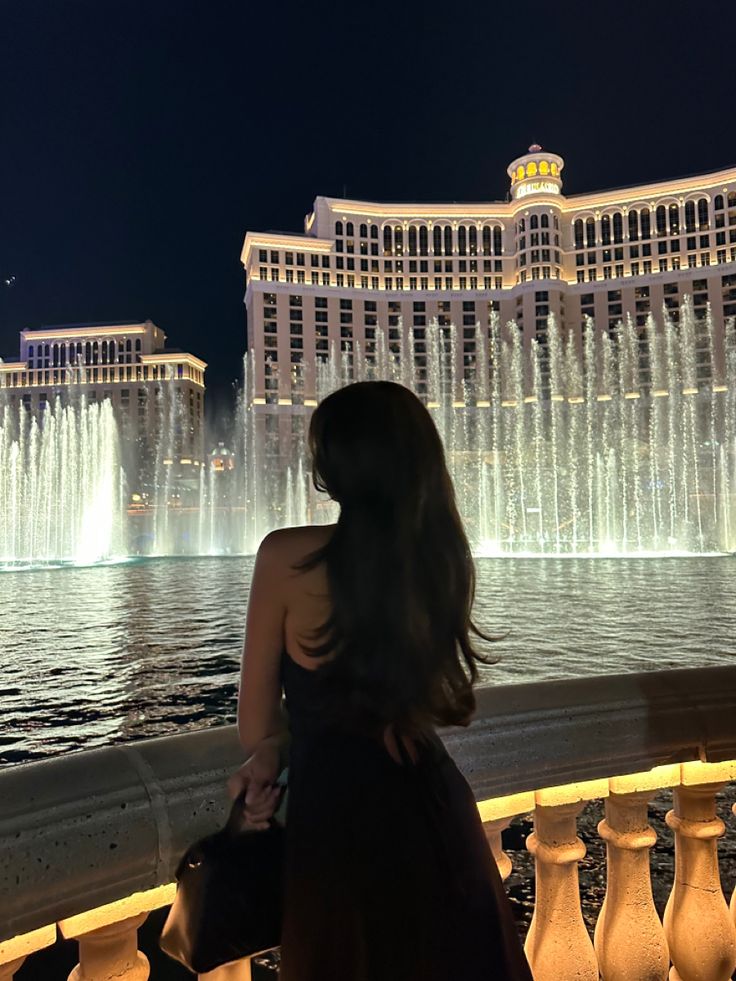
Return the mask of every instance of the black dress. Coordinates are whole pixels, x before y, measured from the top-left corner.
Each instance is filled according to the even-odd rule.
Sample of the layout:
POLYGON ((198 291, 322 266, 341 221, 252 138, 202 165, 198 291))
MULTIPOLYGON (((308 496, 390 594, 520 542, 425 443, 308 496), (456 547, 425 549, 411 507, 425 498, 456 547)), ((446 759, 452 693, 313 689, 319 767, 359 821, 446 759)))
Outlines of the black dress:
POLYGON ((320 671, 303 668, 285 654, 282 661, 282 677, 290 720, 291 738, 285 868, 285 906, 281 953, 280 981, 531 981, 532 976, 523 953, 510 908, 478 814, 472 792, 437 736, 417 744, 418 759, 415 765, 405 754, 403 765, 393 761, 381 741, 328 725, 318 710, 320 671))

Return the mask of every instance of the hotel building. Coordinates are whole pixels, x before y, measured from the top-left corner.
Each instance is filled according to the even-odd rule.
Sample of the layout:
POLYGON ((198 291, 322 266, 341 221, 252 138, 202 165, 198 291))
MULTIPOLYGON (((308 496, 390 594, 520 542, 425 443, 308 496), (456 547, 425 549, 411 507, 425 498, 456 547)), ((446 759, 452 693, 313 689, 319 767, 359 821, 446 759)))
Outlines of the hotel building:
POLYGON ((178 477, 185 479, 195 477, 204 460, 203 441, 204 376, 206 364, 194 355, 166 347, 166 334, 149 320, 141 322, 66 325, 20 331, 20 358, 16 361, 0 363, 0 405, 24 407, 41 421, 51 402, 59 399, 63 405, 83 396, 89 404, 110 399, 120 431, 125 463, 142 468, 151 463, 156 446, 168 455, 165 463, 175 467, 178 477))
POLYGON ((318 197, 301 234, 247 232, 242 254, 247 280, 245 296, 255 404, 269 413, 279 407, 315 403, 318 364, 333 350, 341 352, 350 376, 355 349, 370 363, 376 356, 377 332, 382 332, 391 352, 409 337, 420 379, 429 331, 456 331, 457 379, 470 379, 478 369, 477 331, 496 315, 502 324, 516 324, 526 346, 535 337, 543 348, 547 342, 548 316, 555 315, 565 336, 581 337, 590 316, 599 330, 612 332, 628 316, 641 332, 640 353, 646 358, 644 327, 650 314, 661 324, 665 308, 676 323, 684 296, 690 296, 703 340, 697 351, 699 382, 710 385, 724 374, 724 324, 736 314, 736 168, 685 178, 576 195, 562 194, 563 158, 534 145, 508 166, 509 194, 505 202, 465 204, 388 204, 318 197), (714 326, 713 345, 706 343, 705 315, 709 310, 714 326))

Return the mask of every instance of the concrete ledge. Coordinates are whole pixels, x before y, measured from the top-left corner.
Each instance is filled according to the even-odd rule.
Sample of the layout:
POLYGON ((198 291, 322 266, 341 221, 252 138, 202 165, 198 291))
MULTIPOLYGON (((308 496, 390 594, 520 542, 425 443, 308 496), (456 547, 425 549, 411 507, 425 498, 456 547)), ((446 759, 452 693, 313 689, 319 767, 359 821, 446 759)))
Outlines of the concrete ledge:
MULTIPOLYGON (((222 825, 227 808, 225 778, 243 761, 234 726, 226 726, 88 751, 0 771, 0 941, 172 882, 175 866, 187 845, 222 825)), ((736 759, 736 666, 623 675, 479 689, 477 717, 468 729, 448 730, 442 737, 481 800, 644 771, 660 765, 693 760, 716 762, 736 759)))

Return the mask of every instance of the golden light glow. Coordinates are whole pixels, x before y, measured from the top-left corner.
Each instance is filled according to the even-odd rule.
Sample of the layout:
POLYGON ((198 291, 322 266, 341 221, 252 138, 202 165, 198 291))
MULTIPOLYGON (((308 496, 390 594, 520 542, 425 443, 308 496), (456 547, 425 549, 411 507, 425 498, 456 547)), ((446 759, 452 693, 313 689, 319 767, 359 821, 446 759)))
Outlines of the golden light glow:
POLYGON ((669 395, 669 391, 663 389, 653 390, 653 397, 665 397, 669 395))
POLYGON ((527 176, 531 177, 535 176, 538 172, 537 164, 533 161, 530 161, 526 169, 527 176))
POLYGON ((316 407, 318 403, 316 399, 306 399, 305 397, 304 404, 305 406, 310 407, 316 407))
POLYGON ((193 461, 189 458, 181 458, 180 460, 180 464, 191 464, 192 462, 193 461))
POLYGON ((698 393, 697 387, 687 387, 682 390, 683 395, 693 395, 698 393))
POLYGON ((253 404, 261 405, 265 405, 267 403, 266 402, 265 398, 257 397, 256 396, 253 400, 253 404))
POLYGON ((554 177, 558 175, 558 166, 556 162, 552 162, 551 165, 551 173, 554 177))
POLYGON ((539 168, 539 172, 541 175, 545 175, 549 173, 549 166, 548 161, 544 160, 540 162, 539 168))
POLYGON ((613 397, 609 394, 599 394, 597 397, 597 401, 601 402, 606 401, 611 401, 613 397))
POLYGON ((280 405, 292 405, 292 399, 290 398, 279 398, 277 404, 280 405))
POLYGON ((34 930, 0 942, 0 965, 6 964, 19 958, 27 956, 39 950, 52 945, 56 940, 56 924, 50 924, 34 930))
POLYGON ((464 400, 454 400, 452 404, 454 408, 461 408, 465 407, 465 403, 464 400))
POLYGON ((150 329, 154 329, 153 324, 149 327, 142 325, 122 325, 113 327, 96 327, 92 326, 75 328, 44 330, 24 330, 20 333, 26 341, 66 338, 73 337, 94 337, 136 334, 144 334, 150 329))
POLYGON ((680 764, 669 764, 656 767, 649 771, 641 773, 629 774, 609 778, 609 788, 611 793, 622 794, 662 789, 678 785, 680 781, 680 764))
POLYGON ((581 396, 571 396, 566 400, 571 404, 580 404, 584 402, 584 398, 581 396))
POLYGON ((527 404, 532 404, 537 402, 538 398, 535 396, 526 396, 523 401, 527 404))
POLYGON ((517 407, 518 403, 517 400, 511 399, 501 401, 502 407, 517 407))
POLYGON ((59 921, 58 925, 63 937, 67 939, 79 936, 140 914, 154 910, 172 903, 176 892, 176 882, 154 888, 154 889, 136 893, 122 899, 59 921))
POLYGON ((697 761, 686 762, 681 764, 681 784, 687 786, 709 783, 729 782, 736 777, 736 760, 731 760, 718 763, 713 763, 697 761))
POLYGON ((719 393, 728 391, 728 386, 719 384, 717 385, 713 385, 712 390, 715 393, 719 393))
POLYGON ((490 408, 491 403, 487 400, 478 400, 475 405, 479 408, 490 408))
POLYGON ((531 812, 535 806, 535 797, 534 792, 530 791, 482 801, 477 803, 478 810, 482 821, 486 822, 525 813, 531 812))
POLYGON ((205 370, 208 364, 190 353, 183 353, 151 354, 141 354, 141 364, 185 364, 205 370))
POLYGON ((554 394, 552 395, 551 396, 551 401, 556 402, 562 402, 565 400, 564 396, 563 396, 559 394, 554 394))
POLYGON ((626 392, 624 395, 625 399, 635 400, 640 398, 641 396, 639 392, 626 392))
POLYGON ((609 778, 603 778, 546 788, 535 792, 535 798, 537 806, 553 806, 580 801, 604 798, 609 795, 609 778))

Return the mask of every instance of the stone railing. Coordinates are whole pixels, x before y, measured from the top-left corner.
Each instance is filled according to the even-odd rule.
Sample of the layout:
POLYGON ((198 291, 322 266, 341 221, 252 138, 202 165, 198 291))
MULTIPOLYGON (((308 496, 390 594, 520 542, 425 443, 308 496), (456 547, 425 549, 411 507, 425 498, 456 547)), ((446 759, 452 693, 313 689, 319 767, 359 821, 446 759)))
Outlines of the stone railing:
MULTIPOLYGON (((717 843, 726 830, 715 809, 715 794, 736 776, 736 667, 670 671, 480 689, 477 718, 469 728, 445 733, 446 744, 473 787, 496 861, 506 878, 512 865, 502 849, 501 832, 516 815, 534 813, 534 830, 526 842, 535 862, 535 908, 525 947, 536 981, 678 981, 728 981, 736 964, 736 900, 729 908, 720 884, 717 843), (607 849, 606 896, 591 940, 582 915, 577 867, 586 850, 577 834, 576 819, 586 800, 605 799, 605 818, 598 827, 607 849), (647 802, 655 792, 672 789, 675 803, 666 820, 674 840, 676 874, 662 925, 653 903, 648 854, 657 837, 647 821, 647 802)), ((149 912, 171 903, 174 869, 187 844, 222 825, 227 808, 223 782, 242 759, 234 727, 222 727, 70 755, 0 771, 0 979, 11 979, 27 956, 54 943, 58 934, 79 940, 79 964, 71 976, 76 981, 109 978, 142 981, 149 975, 148 962, 137 946, 137 930, 149 912)), ((248 961, 209 974, 213 981, 244 979, 251 975, 248 961)))

